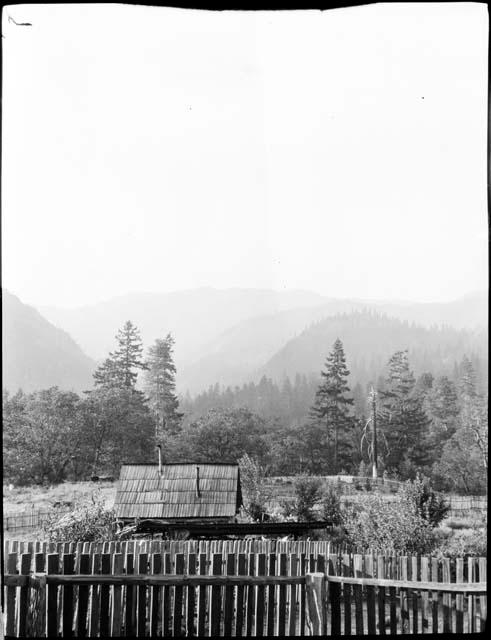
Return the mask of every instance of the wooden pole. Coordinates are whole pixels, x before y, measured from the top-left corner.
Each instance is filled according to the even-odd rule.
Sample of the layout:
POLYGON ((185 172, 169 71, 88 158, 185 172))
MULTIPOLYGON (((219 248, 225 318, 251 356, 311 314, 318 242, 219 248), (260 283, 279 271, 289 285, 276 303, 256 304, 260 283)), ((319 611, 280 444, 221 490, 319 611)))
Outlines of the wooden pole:
POLYGON ((305 577, 306 583, 307 609, 307 615, 308 625, 310 629, 311 635, 326 635, 327 628, 326 619, 326 582, 324 573, 307 573, 305 577))

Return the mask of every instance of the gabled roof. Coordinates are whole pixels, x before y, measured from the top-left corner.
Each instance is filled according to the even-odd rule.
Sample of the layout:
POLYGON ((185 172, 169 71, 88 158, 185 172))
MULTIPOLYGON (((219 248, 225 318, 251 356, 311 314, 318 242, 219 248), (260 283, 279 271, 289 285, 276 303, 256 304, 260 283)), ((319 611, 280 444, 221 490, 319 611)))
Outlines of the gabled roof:
POLYGON ((230 463, 180 463, 162 465, 162 473, 160 477, 158 464, 122 464, 119 483, 114 508, 117 518, 160 518, 169 520, 195 518, 230 518, 235 516, 242 502, 238 464, 230 463), (197 467, 199 471, 199 496, 197 490, 197 467))

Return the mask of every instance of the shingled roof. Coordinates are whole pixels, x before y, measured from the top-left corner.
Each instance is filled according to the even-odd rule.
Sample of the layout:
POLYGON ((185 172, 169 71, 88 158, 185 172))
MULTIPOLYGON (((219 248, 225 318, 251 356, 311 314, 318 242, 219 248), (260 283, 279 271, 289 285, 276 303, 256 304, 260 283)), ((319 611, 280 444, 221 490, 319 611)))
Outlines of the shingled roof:
POLYGON ((185 519, 214 519, 233 518, 242 504, 239 470, 238 464, 181 463, 177 464, 163 464, 160 476, 158 464, 122 464, 114 506, 116 516, 121 519, 132 518, 159 518, 170 521, 185 519), (197 467, 199 471, 199 495, 197 489, 197 467))

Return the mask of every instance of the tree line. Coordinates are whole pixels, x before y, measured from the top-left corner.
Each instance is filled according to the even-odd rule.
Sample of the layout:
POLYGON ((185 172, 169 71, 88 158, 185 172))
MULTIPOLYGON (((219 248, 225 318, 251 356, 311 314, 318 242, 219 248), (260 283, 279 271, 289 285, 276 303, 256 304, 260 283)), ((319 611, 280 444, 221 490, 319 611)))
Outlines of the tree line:
POLYGON ((312 474, 319 475, 347 473, 366 475, 373 460, 373 420, 377 423, 377 464, 379 472, 403 479, 414 478, 419 471, 431 478, 438 488, 477 494, 485 490, 487 471, 487 398, 478 389, 473 363, 465 356, 457 368, 457 379, 425 373, 415 379, 406 350, 394 353, 377 379, 364 388, 358 383, 350 390, 350 374, 341 340, 335 340, 319 378, 296 375, 293 383, 286 377, 281 386, 264 377, 256 383, 221 390, 217 384, 193 399, 188 395, 180 400, 176 393, 172 335, 156 340, 145 353, 138 329, 129 320, 116 334, 116 347, 94 371, 94 387, 81 395, 54 387, 29 394, 3 392, 4 446, 4 477, 16 483, 54 483, 69 479, 85 479, 98 474, 117 476, 121 463, 155 461, 155 446, 161 443, 164 461, 236 461, 245 454, 254 457, 272 475, 312 474))

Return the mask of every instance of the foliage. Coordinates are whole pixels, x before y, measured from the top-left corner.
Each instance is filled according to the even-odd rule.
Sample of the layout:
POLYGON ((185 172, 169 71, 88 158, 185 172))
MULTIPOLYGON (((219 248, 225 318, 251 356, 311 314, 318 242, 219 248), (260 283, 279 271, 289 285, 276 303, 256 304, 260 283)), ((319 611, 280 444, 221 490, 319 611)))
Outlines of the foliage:
POLYGON ((68 541, 72 542, 103 541, 114 539, 116 529, 114 512, 106 508, 104 499, 100 495, 94 494, 91 500, 79 504, 76 508, 60 517, 56 512, 45 522, 43 529, 48 540, 52 542, 61 542, 68 541))
POLYGON ((237 461, 245 454, 256 458, 261 464, 265 455, 265 449, 263 440, 265 433, 265 421, 248 409, 242 408, 230 410, 210 410, 203 416, 183 429, 179 436, 169 439, 167 449, 169 457, 176 461, 193 459, 212 462, 223 461, 237 461))
POLYGON ((144 375, 144 389, 149 401, 149 406, 156 417, 158 428, 158 440, 162 437, 164 433, 176 434, 180 430, 183 414, 178 411, 179 402, 175 393, 175 379, 176 369, 173 359, 173 352, 174 340, 169 333, 165 339, 157 339, 153 345, 149 347, 146 363, 147 368, 144 375))
POLYGON ((342 524, 343 518, 340 498, 338 490, 331 484, 329 482, 324 491, 320 501, 320 507, 322 520, 332 522, 333 525, 338 526, 342 524))
POLYGON ((423 479, 419 474, 413 482, 407 482, 401 487, 400 492, 401 496, 406 500, 413 503, 416 510, 424 520, 426 520, 432 527, 436 527, 446 516, 450 509, 450 505, 443 496, 435 492, 431 487, 428 478, 423 479))
POLYGON ((388 365, 388 374, 383 388, 379 390, 380 406, 379 426, 386 444, 386 450, 385 461, 387 468, 398 470, 402 477, 408 478, 415 473, 415 467, 420 467, 428 463, 428 449, 426 441, 427 431, 430 421, 423 409, 421 397, 414 393, 415 381, 414 376, 409 367, 408 355, 407 351, 397 351, 390 359, 388 365))
POLYGON ((81 412, 81 399, 73 392, 60 391, 56 386, 52 388, 26 395, 20 392, 11 397, 5 392, 3 396, 3 412, 4 478, 19 484, 42 483, 57 483, 65 479, 73 468, 73 461, 78 452, 83 435, 83 424, 81 412))
POLYGON ((258 462, 246 454, 239 459, 241 485, 243 496, 244 506, 244 510, 254 522, 262 522, 265 518, 269 519, 267 504, 271 497, 271 492, 266 485, 264 475, 264 470, 258 462))
POLYGON ((314 511, 314 507, 319 504, 322 498, 322 481, 318 478, 314 478, 302 476, 295 479, 294 488, 295 492, 295 496, 293 500, 283 502, 283 510, 285 517, 294 517, 298 522, 312 521, 317 520, 314 511))
POLYGON ((390 549, 398 553, 413 554, 422 554, 431 552, 433 544, 433 528, 426 519, 422 517, 412 501, 403 494, 397 494, 398 499, 394 501, 387 501, 377 492, 366 496, 362 508, 352 507, 347 508, 344 515, 344 524, 349 542, 354 546, 379 553, 383 553, 390 549))
POLYGON ((138 369, 145 370, 147 366, 142 359, 143 347, 139 331, 131 321, 127 321, 116 335, 117 347, 115 351, 110 353, 108 358, 98 368, 94 374, 94 379, 95 385, 107 388, 134 388, 136 384, 138 369))
POLYGON ((332 460, 332 467, 333 473, 338 473, 341 467, 350 460, 350 438, 353 425, 353 420, 348 408, 353 404, 353 399, 348 397, 349 389, 346 379, 349 374, 346 364, 346 360, 342 343, 338 338, 334 343, 333 348, 326 361, 325 370, 321 372, 322 382, 318 388, 315 397, 314 404, 311 409, 311 416, 314 422, 324 425, 327 433, 328 455, 332 460))

